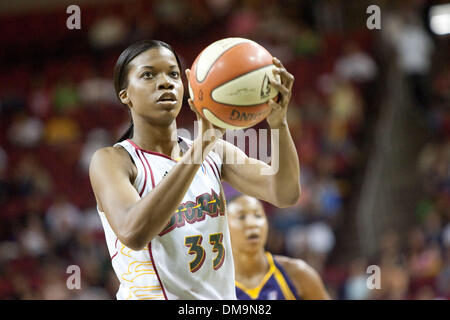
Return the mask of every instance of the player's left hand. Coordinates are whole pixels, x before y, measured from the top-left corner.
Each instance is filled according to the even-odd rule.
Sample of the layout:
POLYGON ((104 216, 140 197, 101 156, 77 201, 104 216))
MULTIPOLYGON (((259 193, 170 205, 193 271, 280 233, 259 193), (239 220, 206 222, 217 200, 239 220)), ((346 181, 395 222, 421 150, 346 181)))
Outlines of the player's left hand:
POLYGON ((274 76, 279 75, 280 81, 276 80, 270 80, 271 85, 278 89, 279 93, 279 98, 277 102, 272 99, 269 100, 269 104, 272 108, 272 112, 268 115, 267 120, 268 123, 271 128, 278 128, 287 124, 287 109, 291 98, 292 92, 292 87, 295 79, 293 75, 288 72, 282 64, 281 61, 274 57, 273 59, 273 63, 277 68, 273 69, 274 76))

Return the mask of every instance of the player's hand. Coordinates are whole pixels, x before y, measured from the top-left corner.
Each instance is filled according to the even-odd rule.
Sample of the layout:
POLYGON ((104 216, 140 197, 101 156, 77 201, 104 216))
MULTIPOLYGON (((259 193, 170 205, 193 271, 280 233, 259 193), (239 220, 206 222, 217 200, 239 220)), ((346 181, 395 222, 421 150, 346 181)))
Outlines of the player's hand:
MULTIPOLYGON (((197 118, 197 122, 199 126, 199 131, 198 129, 199 134, 203 137, 203 141, 209 141, 214 142, 221 138, 225 134, 226 129, 220 128, 215 126, 209 121, 200 114, 195 107, 193 102, 191 98, 189 98, 188 103, 192 111, 196 114, 197 118)), ((190 70, 186 69, 185 71, 188 82, 189 80, 190 70)))
POLYGON ((295 79, 293 75, 288 72, 282 64, 281 61, 274 57, 273 62, 276 67, 273 71, 274 75, 279 75, 280 81, 276 80, 270 80, 271 85, 278 89, 279 93, 279 98, 278 103, 272 99, 269 100, 269 104, 272 108, 271 112, 267 118, 268 125, 272 128, 278 128, 287 124, 287 110, 291 97, 293 84, 295 79))

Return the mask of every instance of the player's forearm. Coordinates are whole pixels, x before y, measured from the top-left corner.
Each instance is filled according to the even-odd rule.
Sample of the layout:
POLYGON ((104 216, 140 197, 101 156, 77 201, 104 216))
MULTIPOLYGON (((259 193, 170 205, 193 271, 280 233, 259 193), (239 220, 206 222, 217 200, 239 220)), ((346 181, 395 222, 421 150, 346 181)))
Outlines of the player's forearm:
POLYGON ((127 241, 126 245, 132 249, 139 250, 146 246, 150 240, 163 230, 178 207, 191 184, 204 159, 212 147, 212 143, 207 143, 200 141, 195 140, 191 147, 181 159, 155 188, 128 210, 122 229, 122 237, 127 241))
POLYGON ((275 173, 272 177, 272 186, 278 203, 281 207, 294 205, 298 201, 301 191, 299 179, 300 175, 300 167, 297 152, 287 124, 284 124, 271 129, 272 131, 276 129, 278 134, 272 132, 271 142, 272 148, 272 161, 271 165, 272 169, 275 173))

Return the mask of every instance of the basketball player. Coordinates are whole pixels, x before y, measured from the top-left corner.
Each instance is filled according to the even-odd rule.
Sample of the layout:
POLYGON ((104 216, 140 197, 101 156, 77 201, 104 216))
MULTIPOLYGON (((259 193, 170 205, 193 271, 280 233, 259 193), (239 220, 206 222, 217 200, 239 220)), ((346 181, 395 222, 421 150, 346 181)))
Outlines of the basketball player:
MULTIPOLYGON (((277 149, 283 157, 274 156, 275 167, 280 168, 275 175, 260 175, 261 170, 272 168, 263 162, 251 163, 243 151, 221 139, 226 130, 217 128, 198 114, 199 134, 193 141, 177 136, 176 118, 182 105, 184 89, 181 77, 181 66, 177 55, 169 45, 161 41, 145 40, 131 45, 120 54, 114 72, 115 89, 120 101, 128 107, 131 114, 132 124, 124 136, 113 146, 100 149, 92 156, 89 173, 114 270, 120 282, 117 299, 236 299, 234 284, 234 267, 221 180, 227 181, 235 188, 280 207, 289 206, 296 202, 300 194, 298 157, 287 126, 286 115, 294 79, 278 60, 274 59, 275 71, 281 78, 271 84, 281 92, 279 102, 270 101, 272 110, 267 119, 271 129, 279 129, 279 145, 277 149), (236 153, 239 161, 228 163, 226 155, 236 153), (203 134, 215 128, 212 135, 205 139, 203 134), (223 153, 216 152, 218 147, 223 148, 223 153)), ((188 100, 194 112, 192 100, 188 100)))
POLYGON ((228 203, 227 210, 235 266, 236 278, 235 282, 237 298, 244 300, 254 299, 261 300, 287 300, 310 299, 315 300, 330 299, 318 273, 302 260, 289 258, 284 256, 275 256, 264 250, 267 238, 268 224, 265 212, 261 202, 251 196, 240 195, 228 203))

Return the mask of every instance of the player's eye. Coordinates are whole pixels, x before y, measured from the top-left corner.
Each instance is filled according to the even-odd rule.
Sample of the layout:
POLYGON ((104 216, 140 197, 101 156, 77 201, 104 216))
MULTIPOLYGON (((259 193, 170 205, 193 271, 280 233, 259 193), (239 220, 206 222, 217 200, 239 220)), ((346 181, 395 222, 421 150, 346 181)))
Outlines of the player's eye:
POLYGON ((178 78, 180 74, 179 73, 178 71, 171 71, 170 74, 170 76, 174 78, 178 78))
POLYGON ((152 79, 154 77, 152 73, 148 71, 146 71, 141 74, 141 78, 146 79, 152 79))

